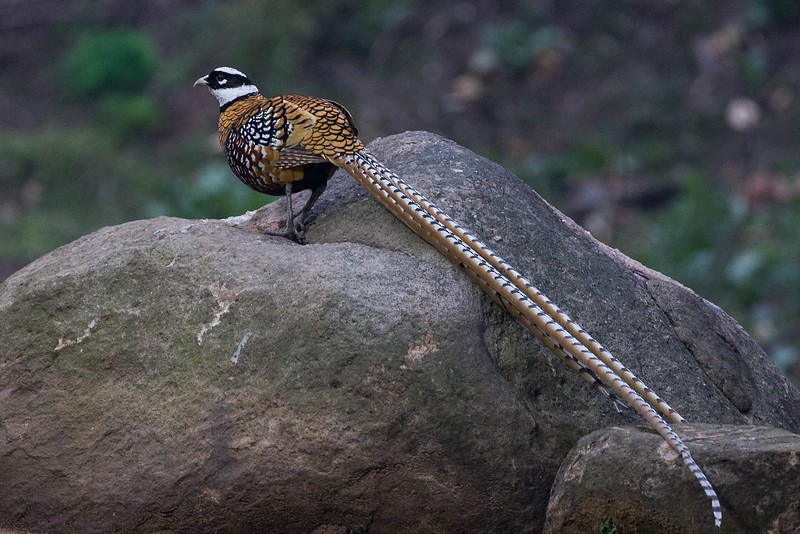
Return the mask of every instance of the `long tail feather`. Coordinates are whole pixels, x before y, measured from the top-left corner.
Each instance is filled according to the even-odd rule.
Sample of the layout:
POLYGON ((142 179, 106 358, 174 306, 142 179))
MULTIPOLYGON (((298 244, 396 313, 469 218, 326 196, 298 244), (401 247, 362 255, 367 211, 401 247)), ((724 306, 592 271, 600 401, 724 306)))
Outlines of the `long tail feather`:
POLYGON ((680 454, 683 461, 698 481, 711 502, 716 527, 721 525, 721 507, 715 490, 693 458, 689 450, 651 403, 673 422, 685 422, 683 418, 545 296, 506 262, 364 150, 344 156, 333 162, 350 174, 400 220, 452 261, 464 269, 471 279, 493 299, 505 308, 572 369, 577 371, 584 379, 596 385, 597 380, 630 405, 680 454))
POLYGON ((681 423, 686 421, 680 414, 659 397, 630 371, 604 347, 594 339, 546 296, 505 261, 482 242, 395 174, 383 166, 372 155, 367 154, 375 168, 383 167, 384 174, 407 196, 422 207, 438 221, 459 238, 507 278, 585 347, 619 375, 622 379, 672 422, 681 423))

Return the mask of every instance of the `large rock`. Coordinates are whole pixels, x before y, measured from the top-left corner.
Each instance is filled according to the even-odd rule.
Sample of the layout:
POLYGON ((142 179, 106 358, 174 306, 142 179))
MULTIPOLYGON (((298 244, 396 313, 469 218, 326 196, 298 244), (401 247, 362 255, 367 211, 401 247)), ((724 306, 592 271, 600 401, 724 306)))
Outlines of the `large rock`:
POLYGON ((681 425, 680 434, 699 460, 715 485, 725 509, 722 529, 716 529, 711 518, 711 511, 700 490, 691 488, 691 475, 674 452, 657 434, 635 427, 601 429, 581 439, 562 465, 553 488, 544 531, 548 534, 561 534, 597 532, 604 523, 612 524, 621 532, 664 532, 694 534, 701 532, 759 532, 786 533, 800 531, 800 436, 780 429, 748 426, 681 425))
MULTIPOLYGON (((306 246, 261 234, 284 215, 283 200, 237 221, 196 221, 161 218, 104 229, 48 254, 9 278, 0 290, 0 527, 55 531, 166 530, 308 531, 346 527, 356 531, 539 531, 543 526, 551 486, 562 461, 581 436, 607 425, 641 423, 633 411, 621 412, 562 365, 453 267, 340 172, 318 205, 306 246)), ((727 315, 681 286, 603 246, 502 168, 444 139, 426 133, 409 133, 373 142, 370 150, 453 216, 482 236, 686 417, 698 421, 800 429, 800 397, 758 347, 727 315)), ((681 483, 704 500, 690 478, 681 483)))

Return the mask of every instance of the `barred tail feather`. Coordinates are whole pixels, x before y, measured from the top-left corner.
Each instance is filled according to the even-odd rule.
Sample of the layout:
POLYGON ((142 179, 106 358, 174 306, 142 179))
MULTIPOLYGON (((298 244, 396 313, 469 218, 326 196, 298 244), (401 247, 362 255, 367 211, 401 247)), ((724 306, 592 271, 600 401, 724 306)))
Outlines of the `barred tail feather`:
POLYGON ((444 213, 435 205, 369 154, 371 164, 377 168, 406 195, 422 207, 438 221, 487 261, 539 306, 559 324, 608 366, 618 374, 635 390, 672 422, 681 423, 686 421, 680 414, 659 397, 630 371, 604 347, 593 338, 539 290, 492 250, 459 224, 444 213))
MULTIPOLYGON (((582 378, 610 399, 617 405, 622 405, 619 397, 607 386, 597 376, 544 331, 538 328, 524 315, 506 303, 497 292, 491 289, 485 281, 474 275, 468 268, 467 273, 478 286, 534 334, 553 353, 582 378)), ((447 257, 453 258, 448 251, 441 248, 435 238, 436 234, 431 232, 431 223, 425 223, 408 218, 404 213, 408 208, 378 181, 372 180, 369 176, 365 176, 369 183, 378 187, 378 190, 367 184, 357 177, 355 178, 378 199, 388 210, 413 231, 431 244, 447 257)), ((386 168, 369 156, 376 167, 385 170, 386 168)), ((346 170, 355 177, 354 172, 343 165, 346 170)), ((421 215, 424 210, 417 210, 421 215)))
POLYGON ((676 422, 686 421, 658 397, 606 350, 506 262, 364 150, 343 156, 333 162, 349 173, 393 214, 452 261, 456 262, 494 300, 503 306, 561 359, 585 379, 593 383, 598 380, 631 406, 680 454, 683 461, 698 481, 711 502, 716 526, 721 524, 721 507, 715 491, 683 442, 648 401, 652 403, 667 417, 676 422))

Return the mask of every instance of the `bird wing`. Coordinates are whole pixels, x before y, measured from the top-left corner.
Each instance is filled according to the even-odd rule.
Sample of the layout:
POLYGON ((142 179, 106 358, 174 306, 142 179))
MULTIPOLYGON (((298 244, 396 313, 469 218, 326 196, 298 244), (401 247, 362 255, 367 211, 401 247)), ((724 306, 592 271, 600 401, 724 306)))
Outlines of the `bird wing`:
POLYGON ((350 114, 344 107, 337 103, 326 99, 291 94, 282 96, 283 101, 287 108, 287 117, 289 108, 296 110, 297 116, 304 118, 303 124, 293 123, 292 139, 296 139, 303 133, 298 142, 309 152, 322 155, 326 160, 331 161, 341 154, 353 154, 364 147, 357 136, 357 132, 350 114))
POLYGON ((290 95, 284 95, 281 99, 284 108, 285 124, 279 124, 280 128, 290 124, 291 129, 285 143, 285 147, 294 147, 299 145, 309 134, 314 128, 318 120, 316 116, 302 106, 288 98, 290 95))
POLYGON ((304 148, 298 145, 299 146, 291 146, 279 151, 280 157, 275 167, 279 169, 283 169, 301 166, 314 163, 322 163, 327 161, 325 158, 319 155, 310 153, 304 148))

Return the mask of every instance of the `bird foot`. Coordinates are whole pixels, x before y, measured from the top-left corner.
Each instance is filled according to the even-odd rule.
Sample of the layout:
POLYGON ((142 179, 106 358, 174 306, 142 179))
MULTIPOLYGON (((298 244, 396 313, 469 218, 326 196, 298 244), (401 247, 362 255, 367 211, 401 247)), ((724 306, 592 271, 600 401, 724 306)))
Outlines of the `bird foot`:
POLYGON ((273 232, 267 231, 266 234, 271 236, 282 237, 290 240, 299 244, 305 244, 305 235, 307 228, 303 223, 297 223, 291 224, 291 222, 283 232, 273 232))

